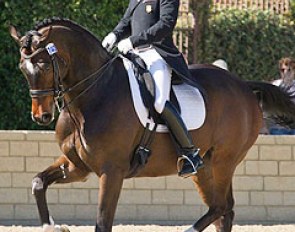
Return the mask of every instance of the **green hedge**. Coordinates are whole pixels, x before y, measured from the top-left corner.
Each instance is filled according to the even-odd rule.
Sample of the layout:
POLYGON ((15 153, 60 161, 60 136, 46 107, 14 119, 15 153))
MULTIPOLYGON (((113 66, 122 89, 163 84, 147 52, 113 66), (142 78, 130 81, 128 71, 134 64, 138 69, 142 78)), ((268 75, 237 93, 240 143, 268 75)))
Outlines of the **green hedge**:
POLYGON ((49 0, 43 1, 39 0, 28 0, 24 1, 18 0, 5 0, 0 2, 0 58, 0 129, 47 129, 38 126, 31 121, 30 114, 31 101, 28 92, 27 85, 24 78, 18 68, 18 62, 19 56, 18 51, 18 47, 15 42, 10 36, 8 32, 9 23, 15 25, 23 33, 33 28, 36 22, 48 18, 55 16, 68 18, 84 26, 101 38, 114 27, 122 15, 129 0, 98 0, 49 0))
MULTIPOLYGON (((8 24, 15 24, 23 33, 33 28, 34 24, 38 21, 48 17, 56 16, 68 18, 84 26, 101 38, 114 27, 123 13, 129 0, 66 0, 62 1, 56 0, 45 1, 37 0, 32 0, 22 1, 18 0, 12 1, 5 0, 0 2, 0 38, 1 38, 0 49, 0 129, 47 129, 38 126, 31 121, 30 114, 31 101, 28 92, 27 85, 23 76, 17 67, 19 58, 18 51, 18 47, 8 33, 8 24)), ((284 56, 295 56, 294 44, 295 40, 294 27, 294 22, 289 21, 281 17, 273 16, 265 12, 235 11, 227 11, 218 12, 219 13, 211 17, 208 29, 205 35, 205 40, 202 44, 200 56, 200 62, 204 63, 213 61, 218 58, 224 58, 228 63, 230 70, 245 79, 250 79, 267 80, 275 78, 278 74, 277 65, 278 60, 284 56)))
POLYGON ((263 80, 268 80, 277 78, 278 74, 278 60, 285 56, 295 56, 295 51, 294 47, 295 39, 295 31, 294 22, 282 16, 275 16, 267 12, 238 10, 226 10, 218 13, 211 18, 209 22, 209 27, 205 36, 205 44, 201 58, 202 62, 211 62, 218 58, 222 58, 227 61, 230 70, 239 76, 244 79, 263 80))
POLYGON ((290 9, 290 14, 289 14, 292 19, 295 20, 295 0, 291 0, 290 5, 291 6, 290 9))

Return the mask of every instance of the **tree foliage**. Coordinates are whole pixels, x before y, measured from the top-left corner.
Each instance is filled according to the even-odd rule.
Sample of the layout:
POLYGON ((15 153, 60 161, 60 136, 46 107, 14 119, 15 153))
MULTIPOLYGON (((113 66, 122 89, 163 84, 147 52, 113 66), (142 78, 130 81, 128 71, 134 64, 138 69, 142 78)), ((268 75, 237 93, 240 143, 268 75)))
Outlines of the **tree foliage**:
POLYGON ((289 17, 290 15, 291 19, 295 20, 295 0, 290 0, 290 12, 289 17))
POLYGON ((203 35, 205 35, 208 28, 208 23, 210 16, 210 7, 212 4, 212 0, 190 0, 190 9, 194 15, 195 23, 194 27, 193 36, 190 40, 191 40, 191 48, 193 51, 193 55, 192 52, 189 58, 189 59, 192 63, 196 63, 200 62, 201 54, 204 52, 205 44, 206 37, 203 35))
POLYGON ((225 59, 229 65, 229 69, 236 74, 244 79, 261 80, 270 80, 278 77, 278 60, 287 56, 295 56, 294 44, 295 38, 295 30, 294 21, 290 20, 285 17, 271 14, 270 12, 243 10, 223 10, 209 19, 209 28, 204 36, 206 40, 201 58, 201 62, 211 62, 216 59, 221 58, 225 59))
MULTIPOLYGON (((227 10, 215 14, 207 21, 210 12, 208 4, 211 0, 192 1, 192 7, 197 17, 197 28, 201 35, 194 34, 192 47, 198 52, 194 57, 200 63, 207 63, 219 58, 223 58, 228 62, 230 70, 245 79, 266 80, 272 79, 277 76, 277 61, 284 56, 295 56, 294 43, 295 39, 294 22, 280 16, 274 16, 266 12, 227 10)), ((15 25, 23 33, 31 29, 38 21, 55 16, 59 17, 68 18, 87 28, 99 38, 103 37, 113 28, 124 13, 129 0, 65 0, 61 1, 57 0, 2 0, 0 4, 0 57, 0 129, 47 129, 38 126, 31 121, 30 110, 31 101, 28 92, 28 88, 24 78, 18 68, 18 47, 9 34, 8 30, 9 24, 15 25)))

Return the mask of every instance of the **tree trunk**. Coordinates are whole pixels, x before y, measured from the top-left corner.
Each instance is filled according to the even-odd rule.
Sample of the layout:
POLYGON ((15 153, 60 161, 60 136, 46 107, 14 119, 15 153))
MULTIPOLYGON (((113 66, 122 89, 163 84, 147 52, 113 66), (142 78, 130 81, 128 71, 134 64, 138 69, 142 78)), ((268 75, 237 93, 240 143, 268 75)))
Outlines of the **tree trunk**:
POLYGON ((195 22, 192 39, 191 40, 191 51, 190 60, 189 58, 190 63, 197 63, 202 61, 203 53, 204 50, 205 52, 205 37, 204 39, 205 32, 208 28, 208 22, 210 14, 210 8, 212 1, 213 0, 190 0, 190 10, 193 14, 194 16, 195 22))

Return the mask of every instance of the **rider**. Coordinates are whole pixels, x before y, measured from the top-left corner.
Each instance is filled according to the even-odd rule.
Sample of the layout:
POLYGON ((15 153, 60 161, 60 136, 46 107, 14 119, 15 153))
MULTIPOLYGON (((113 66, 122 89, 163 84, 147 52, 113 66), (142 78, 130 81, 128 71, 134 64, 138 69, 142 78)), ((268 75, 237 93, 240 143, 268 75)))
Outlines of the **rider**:
POLYGON ((110 51, 116 43, 119 51, 125 54, 130 51, 132 51, 139 55, 145 62, 149 71, 155 80, 156 88, 155 108, 167 125, 180 151, 180 156, 178 160, 178 175, 186 177, 196 174, 198 169, 204 166, 202 158, 199 155, 199 150, 194 145, 191 137, 180 115, 173 105, 169 101, 172 71, 183 79, 187 79, 190 75, 187 65, 182 55, 173 43, 172 34, 177 21, 179 5, 179 0, 130 0, 129 5, 123 17, 115 29, 104 38, 102 44, 106 49, 110 51))

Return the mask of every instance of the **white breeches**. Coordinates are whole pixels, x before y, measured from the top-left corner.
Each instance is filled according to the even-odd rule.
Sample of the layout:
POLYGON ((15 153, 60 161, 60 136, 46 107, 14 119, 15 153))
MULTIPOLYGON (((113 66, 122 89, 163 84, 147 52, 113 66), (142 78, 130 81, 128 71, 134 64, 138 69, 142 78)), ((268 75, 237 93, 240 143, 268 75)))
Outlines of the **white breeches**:
POLYGON ((146 64, 149 71, 154 79, 155 83, 156 94, 155 99, 155 108, 157 112, 161 114, 164 108, 166 101, 169 100, 170 95, 171 81, 172 70, 166 62, 153 47, 142 51, 134 50, 134 52, 142 58, 146 64))

